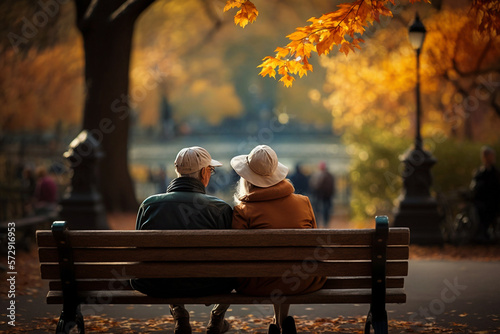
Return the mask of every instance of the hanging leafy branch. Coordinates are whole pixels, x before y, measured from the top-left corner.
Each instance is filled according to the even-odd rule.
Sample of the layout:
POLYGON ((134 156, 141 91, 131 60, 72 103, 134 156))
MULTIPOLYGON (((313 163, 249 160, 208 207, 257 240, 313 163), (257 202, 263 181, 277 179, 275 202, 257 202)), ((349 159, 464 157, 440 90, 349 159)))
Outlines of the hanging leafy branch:
MULTIPOLYGON (((286 37, 291 41, 284 47, 277 47, 275 56, 266 56, 258 67, 262 68, 260 75, 276 78, 276 72, 281 76, 280 80, 286 87, 290 87, 295 79, 294 75, 302 76, 307 75, 308 71, 314 71, 308 60, 315 51, 319 55, 328 54, 335 46, 339 46, 339 51, 347 56, 350 52, 360 48, 359 44, 365 41, 358 36, 363 35, 366 27, 380 20, 380 16, 387 16, 392 17, 392 11, 386 6, 395 4, 394 0, 357 0, 350 3, 340 4, 337 10, 323 15, 319 18, 312 17, 308 21, 309 25, 297 28, 294 32, 286 37)), ((224 9, 226 11, 235 7, 241 8, 235 16, 235 23, 243 27, 256 19, 258 12, 254 4, 249 0, 228 0, 224 9)), ((410 0, 411 4, 422 0, 410 0)))
POLYGON ((489 33, 492 38, 497 37, 500 33, 500 1, 484 0, 473 0, 471 8, 471 12, 472 16, 476 18, 476 22, 478 27, 478 33, 489 33))
POLYGON ((253 23, 256 19, 258 15, 258 11, 255 6, 251 1, 243 0, 228 0, 224 8, 224 12, 236 7, 241 9, 235 14, 234 19, 235 24, 239 25, 243 28, 249 23, 253 23))

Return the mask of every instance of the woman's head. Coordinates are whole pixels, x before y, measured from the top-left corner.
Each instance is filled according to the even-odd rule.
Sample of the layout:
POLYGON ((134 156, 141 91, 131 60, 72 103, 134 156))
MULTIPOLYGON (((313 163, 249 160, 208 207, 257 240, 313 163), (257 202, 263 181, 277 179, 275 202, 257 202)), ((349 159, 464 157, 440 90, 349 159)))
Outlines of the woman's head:
POLYGON ((242 155, 234 157, 231 161, 231 165, 237 174, 251 184, 260 187, 269 187, 275 185, 285 179, 288 173, 288 168, 279 162, 275 151, 270 147, 266 145, 259 145, 252 150, 249 155, 242 155))

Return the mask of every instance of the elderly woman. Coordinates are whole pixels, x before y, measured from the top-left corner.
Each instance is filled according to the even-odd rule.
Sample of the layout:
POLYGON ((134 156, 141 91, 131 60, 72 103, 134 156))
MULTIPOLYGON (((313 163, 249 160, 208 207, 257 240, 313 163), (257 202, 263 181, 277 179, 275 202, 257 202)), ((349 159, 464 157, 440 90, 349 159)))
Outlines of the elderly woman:
MULTIPOLYGON (((232 227, 236 229, 283 229, 316 228, 316 223, 312 207, 308 197, 302 195, 294 194, 294 187, 286 177, 289 169, 279 162, 275 151, 267 145, 259 145, 252 150, 249 155, 242 155, 234 157, 231 161, 231 165, 235 171, 241 178, 238 183, 234 197, 236 203, 233 213, 232 227)), ((274 292, 279 291, 284 295, 302 294, 316 291, 322 287, 327 278, 314 276, 302 277, 297 276, 298 279, 285 281, 281 278, 248 278, 240 279, 237 291, 244 294, 260 296, 270 295, 274 292)), ((269 333, 280 333, 280 329, 285 333, 296 333, 295 325, 293 317, 288 316, 289 304, 274 304, 275 317, 273 322, 269 327, 269 333)))

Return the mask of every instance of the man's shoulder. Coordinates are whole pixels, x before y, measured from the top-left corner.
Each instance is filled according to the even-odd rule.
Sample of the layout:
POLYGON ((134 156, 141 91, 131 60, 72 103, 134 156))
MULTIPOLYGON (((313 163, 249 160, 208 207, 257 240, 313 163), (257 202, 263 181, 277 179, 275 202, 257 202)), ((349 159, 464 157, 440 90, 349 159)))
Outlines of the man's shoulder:
POLYGON ((142 206, 149 205, 160 202, 168 200, 168 193, 161 193, 163 194, 158 194, 152 195, 148 197, 142 202, 142 206))
POLYGON ((229 204, 223 200, 219 198, 214 196, 201 193, 193 192, 171 192, 165 193, 152 195, 147 198, 142 202, 142 206, 149 206, 169 202, 186 201, 195 203, 199 203, 212 204, 218 206, 226 206, 230 208, 229 204))

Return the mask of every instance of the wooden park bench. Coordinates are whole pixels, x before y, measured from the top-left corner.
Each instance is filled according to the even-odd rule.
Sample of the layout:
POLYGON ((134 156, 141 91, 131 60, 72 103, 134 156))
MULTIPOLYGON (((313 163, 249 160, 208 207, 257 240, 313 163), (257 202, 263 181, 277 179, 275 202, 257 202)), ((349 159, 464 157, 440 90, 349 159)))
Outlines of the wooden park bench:
POLYGON ((75 325, 83 334, 84 323, 80 308, 81 304, 264 304, 278 303, 301 304, 371 304, 365 326, 365 333, 369 333, 371 326, 376 333, 388 333, 386 303, 403 303, 407 300, 404 290, 404 277, 408 274, 409 228, 388 228, 388 217, 376 217, 376 228, 343 230, 321 229, 247 230, 160 230, 125 231, 113 230, 68 230, 65 222, 53 222, 52 231, 37 231, 37 238, 42 279, 50 280, 47 304, 64 304, 56 333, 67 333, 75 325), (202 297, 153 298, 133 290, 129 284, 129 278, 192 277, 284 277, 293 273, 300 276, 327 276, 328 280, 321 290, 308 294, 288 296, 258 297, 232 293, 202 297))

